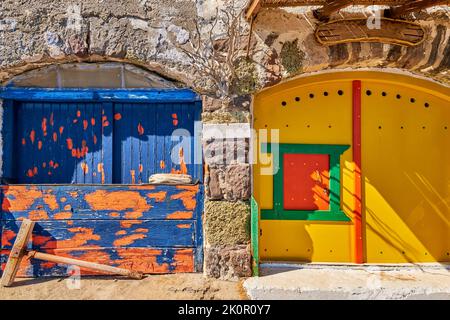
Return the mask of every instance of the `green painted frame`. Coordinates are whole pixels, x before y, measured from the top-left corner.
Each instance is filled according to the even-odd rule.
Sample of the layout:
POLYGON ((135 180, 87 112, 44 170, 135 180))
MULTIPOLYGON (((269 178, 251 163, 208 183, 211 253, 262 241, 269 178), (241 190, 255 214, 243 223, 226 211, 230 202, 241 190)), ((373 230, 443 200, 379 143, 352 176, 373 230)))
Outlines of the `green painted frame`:
MULTIPOLYGON (((304 220, 327 221, 352 221, 341 209, 340 192, 341 179, 340 176, 340 156, 351 146, 347 145, 313 144, 276 144, 279 151, 279 161, 274 163, 274 167, 275 173, 273 179, 273 209, 261 209, 261 220, 304 220), (330 210, 284 210, 283 205, 284 191, 282 186, 283 184, 283 167, 280 163, 285 153, 306 154, 326 154, 330 156, 330 210)), ((272 153, 272 143, 261 143, 261 153, 272 153)))

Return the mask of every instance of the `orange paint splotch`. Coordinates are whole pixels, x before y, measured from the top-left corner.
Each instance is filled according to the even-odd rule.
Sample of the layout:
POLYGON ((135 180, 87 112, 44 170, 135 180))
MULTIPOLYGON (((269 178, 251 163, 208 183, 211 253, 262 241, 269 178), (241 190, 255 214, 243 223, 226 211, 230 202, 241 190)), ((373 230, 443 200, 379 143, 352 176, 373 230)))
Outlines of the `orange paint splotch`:
POLYGON ((59 128, 59 132, 61 136, 62 135, 64 130, 64 126, 60 126, 59 128))
POLYGON ((77 150, 76 149, 72 149, 71 152, 72 157, 76 157, 77 155, 77 150))
POLYGON ((81 168, 83 172, 85 175, 88 174, 89 170, 88 164, 85 162, 81 162, 83 163, 80 163, 81 168))
POLYGON ((53 141, 56 142, 57 142, 57 133, 55 132, 53 132, 53 141))
POLYGON ((73 221, 71 220, 70 220, 66 222, 68 226, 69 224, 69 226, 73 225, 73 221))
POLYGON ((83 120, 83 130, 87 130, 88 126, 88 120, 84 119, 86 120, 83 120))
POLYGON ((123 230, 120 230, 116 232, 115 235, 123 235, 127 234, 127 231, 123 230))
POLYGON ((69 204, 64 206, 64 210, 71 210, 72 208, 73 207, 69 204))
POLYGON ((26 176, 30 178, 34 176, 33 171, 32 169, 28 169, 26 175, 26 176))
POLYGON ((78 198, 78 194, 79 196, 78 192, 74 191, 70 191, 72 192, 69 192, 69 195, 73 198, 78 198))
POLYGON ((138 124, 137 128, 138 132, 139 135, 143 135, 144 133, 144 127, 140 124, 142 123, 138 123, 138 124))
POLYGON ((33 235, 32 237, 32 241, 33 245, 38 246, 42 246, 46 244, 51 241, 52 241, 52 237, 50 236, 37 235, 33 235))
POLYGON ((66 141, 67 145, 67 149, 69 150, 73 150, 73 140, 71 138, 67 138, 66 141))
POLYGON ((53 166, 54 170, 55 169, 59 167, 59 164, 55 162, 53 166))
POLYGON ((50 160, 49 162, 49 166, 53 168, 54 164, 53 160, 50 160))
POLYGON ((105 176, 103 163, 98 163, 97 168, 97 170, 100 174, 101 172, 101 183, 104 184, 105 182, 105 176))
POLYGON ((75 125, 78 121, 78 119, 73 119, 72 123, 73 122, 75 125))
POLYGON ((131 183, 134 184, 136 183, 135 170, 130 170, 131 179, 131 183))
POLYGON ((117 218, 120 217, 120 213, 116 212, 113 212, 108 215, 113 218, 117 218))
POLYGON ((172 122, 174 126, 177 126, 178 124, 178 118, 176 113, 173 113, 172 116, 172 122))
POLYGON ((93 137, 93 141, 94 145, 97 144, 97 137, 94 133, 93 137))
POLYGON ((68 239, 57 241, 57 247, 60 248, 77 248, 82 246, 86 244, 88 241, 93 240, 99 240, 102 238, 98 235, 94 234, 93 229, 91 228, 76 227, 74 228, 69 228, 68 231, 75 234, 74 235, 71 239, 68 239))
POLYGON ((132 232, 136 233, 147 233, 149 230, 146 228, 138 228, 132 232))
POLYGON ((115 113, 114 115, 114 119, 118 121, 118 119, 119 121, 122 117, 120 113, 115 113))
POLYGON ((127 187, 131 190, 145 190, 149 191, 150 190, 154 190, 155 188, 155 186, 151 185, 131 185, 127 187))
POLYGON ((139 172, 142 173, 143 171, 143 165, 141 164, 139 164, 139 172))
POLYGON ((17 233, 11 230, 3 230, 2 234, 1 235, 1 243, 3 247, 6 246, 12 246, 13 244, 11 240, 15 238, 17 233))
POLYGON ((125 212, 124 218, 127 219, 137 219, 142 217, 143 216, 143 212, 141 211, 131 211, 129 212, 125 212))
POLYGON ((34 144, 36 133, 34 129, 32 130, 31 131, 29 137, 32 144, 34 144))
POLYGON ((165 163, 162 159, 160 162, 160 168, 163 169, 165 168, 165 163))
POLYGON ((43 133, 43 136, 46 136, 47 134, 47 119, 45 116, 42 120, 41 124, 41 128, 43 133))
POLYGON ((107 118, 108 117, 104 115, 103 117, 102 115, 102 127, 105 127, 109 126, 109 122, 107 118))
POLYGON ((61 197, 60 199, 60 203, 61 202, 63 203, 67 201, 67 198, 65 197, 61 197))
POLYGON ((42 261, 41 260, 40 265, 43 269, 50 269, 56 266, 57 266, 57 264, 53 262, 48 262, 48 261, 46 262, 42 261))
POLYGON ((59 212, 53 215, 54 219, 59 220, 63 220, 72 218, 72 212, 70 211, 67 211, 63 212, 59 212))
POLYGON ((147 203, 146 199, 139 194, 139 192, 133 191, 117 191, 97 190, 93 192, 85 195, 85 199, 89 206, 94 210, 109 210, 113 209, 118 211, 130 209, 133 211, 142 211, 140 212, 148 211, 152 206, 147 203))
POLYGON ((96 122, 94 117, 92 117, 91 120, 91 125, 94 126, 95 126, 95 124, 96 122))
MULTIPOLYGON (((174 200, 179 199, 182 201, 184 207, 188 210, 193 210, 196 206, 196 196, 197 192, 195 191, 188 190, 172 195, 170 198, 174 200)), ((178 185, 177 188, 179 187, 178 185)))
POLYGON ((152 199, 155 199, 156 202, 162 202, 166 199, 167 193, 166 191, 158 191, 160 192, 152 193, 147 194, 148 197, 152 199))
POLYGON ((26 145, 26 139, 24 138, 22 138, 22 145, 26 145))
POLYGON ((44 192, 43 199, 44 203, 48 206, 50 210, 57 210, 59 207, 56 197, 51 191, 46 191, 48 192, 44 192))
POLYGON ((122 246, 126 246, 131 244, 135 242, 137 240, 146 238, 146 235, 142 234, 135 234, 127 236, 115 240, 113 243, 113 245, 118 247, 122 246))
POLYGON ((193 250, 191 249, 180 249, 179 251, 178 249, 174 255, 173 261, 174 260, 172 265, 175 266, 175 272, 194 272, 194 257, 193 250))
POLYGON ((37 221, 42 220, 48 220, 49 217, 48 216, 47 212, 43 210, 33 210, 28 213, 28 217, 29 219, 37 221))
POLYGON ((123 228, 129 228, 133 226, 134 225, 142 224, 142 220, 123 220, 121 221, 120 222, 120 226, 123 228))
POLYGON ((33 174, 36 175, 38 174, 38 168, 35 166, 33 169, 33 174))
POLYGON ((19 186, 8 186, 8 189, 3 191, 2 210, 6 212, 25 211, 29 209, 36 200, 42 198, 42 193, 37 187, 19 186))
POLYGON ((76 115, 78 117, 82 116, 81 115, 81 111, 79 110, 77 110, 76 115))
POLYGON ((50 116, 49 122, 52 127, 54 124, 54 113, 52 112, 50 116))
POLYGON ((191 224, 178 224, 177 227, 178 228, 182 229, 191 228, 191 224))
POLYGON ((166 216, 166 219, 186 219, 191 219, 193 216, 193 212, 191 211, 176 211, 172 213, 171 213, 166 216))
POLYGON ((164 253, 160 250, 147 248, 118 248, 117 253, 120 258, 114 261, 118 267, 122 268, 131 269, 145 273, 166 273, 170 272, 169 268, 169 264, 166 262, 159 263, 159 257, 164 253))

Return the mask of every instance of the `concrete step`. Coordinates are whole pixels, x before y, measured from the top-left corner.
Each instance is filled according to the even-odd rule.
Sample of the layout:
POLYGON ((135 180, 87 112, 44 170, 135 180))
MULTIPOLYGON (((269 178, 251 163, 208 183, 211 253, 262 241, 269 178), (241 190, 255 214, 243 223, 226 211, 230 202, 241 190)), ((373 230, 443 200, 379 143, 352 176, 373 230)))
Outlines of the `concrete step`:
POLYGON ((293 299, 298 300, 323 299, 327 300, 342 299, 382 299, 436 299, 450 300, 450 265, 438 264, 376 265, 342 265, 269 263, 261 265, 261 276, 247 279, 243 285, 249 297, 255 300, 293 299))

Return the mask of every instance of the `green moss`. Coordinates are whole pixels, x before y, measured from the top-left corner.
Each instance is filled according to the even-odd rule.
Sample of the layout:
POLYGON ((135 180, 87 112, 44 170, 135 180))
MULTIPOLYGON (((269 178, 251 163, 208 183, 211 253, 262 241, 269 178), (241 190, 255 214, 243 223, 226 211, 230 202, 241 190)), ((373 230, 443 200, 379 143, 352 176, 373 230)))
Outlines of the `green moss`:
POLYGON ((258 77, 255 66, 254 62, 250 59, 246 57, 240 57, 235 63, 236 78, 234 80, 232 84, 232 92, 238 95, 243 95, 251 93, 255 91, 258 81, 258 77))
POLYGON ((298 48, 298 39, 291 41, 286 41, 283 45, 280 52, 281 62, 285 70, 290 73, 296 73, 301 71, 303 63, 305 56, 304 52, 298 48))
POLYGON ((230 245, 247 244, 250 240, 250 207, 248 202, 238 201, 234 202, 226 201, 205 201, 205 234, 208 244, 222 246, 230 245))

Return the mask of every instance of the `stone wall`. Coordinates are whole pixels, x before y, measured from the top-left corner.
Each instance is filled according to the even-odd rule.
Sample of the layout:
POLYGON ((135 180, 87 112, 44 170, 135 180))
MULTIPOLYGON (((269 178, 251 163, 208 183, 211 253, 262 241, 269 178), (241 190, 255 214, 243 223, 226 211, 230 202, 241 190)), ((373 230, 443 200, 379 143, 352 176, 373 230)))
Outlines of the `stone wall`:
MULTIPOLYGON (((250 95, 264 88, 294 77, 324 70, 371 68, 378 69, 391 68, 427 77, 444 84, 450 84, 448 69, 450 65, 450 21, 448 8, 436 7, 410 17, 426 29, 426 40, 418 46, 410 48, 380 43, 362 43, 342 44, 326 47, 317 43, 314 37, 314 30, 318 21, 314 19, 310 8, 265 9, 260 12, 254 23, 248 58, 242 57, 235 61, 237 78, 230 83, 227 95, 214 93, 211 81, 196 69, 184 50, 194 38, 197 24, 202 35, 207 33, 216 15, 232 7, 243 7, 247 0, 179 0, 91 1, 55 0, 5 0, 0 3, 0 82, 4 83, 13 76, 32 69, 55 63, 74 62, 120 61, 135 64, 182 83, 205 95, 202 118, 205 124, 222 124, 226 123, 251 124, 250 95)), ((251 192, 251 179, 248 152, 249 138, 204 139, 206 196, 205 209, 205 274, 215 277, 232 278, 251 275, 249 236, 249 200, 251 192), (217 154, 236 154, 234 161, 224 162, 217 154)), ((365 17, 364 8, 341 10, 339 17, 365 17)), ((213 34, 219 44, 224 42, 224 29, 219 26, 213 34)), ((249 39, 243 36, 243 44, 249 39)))

